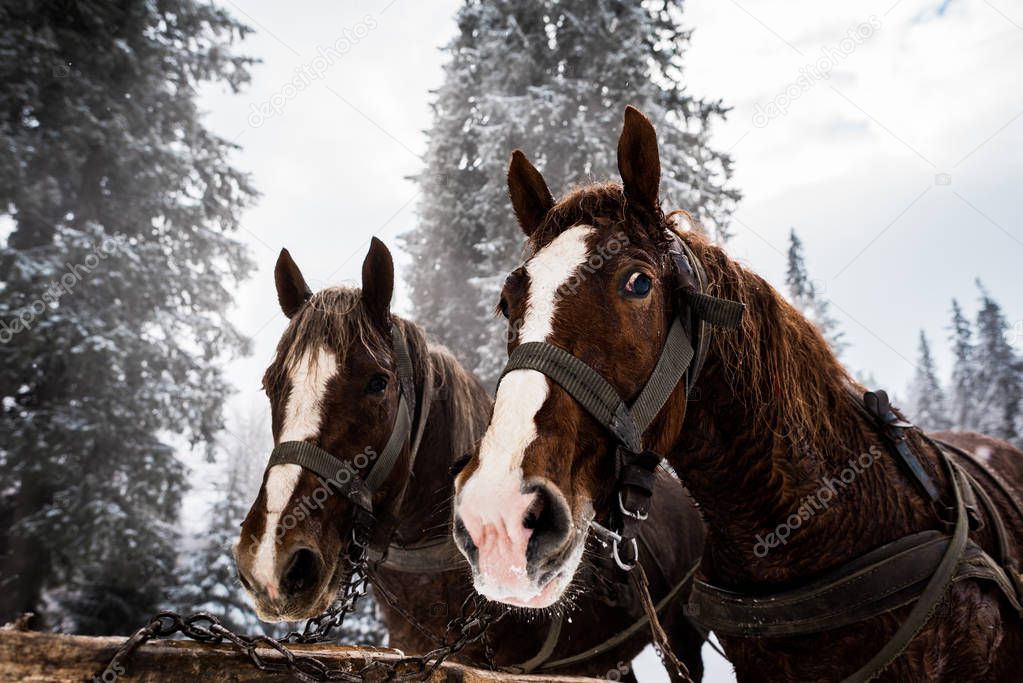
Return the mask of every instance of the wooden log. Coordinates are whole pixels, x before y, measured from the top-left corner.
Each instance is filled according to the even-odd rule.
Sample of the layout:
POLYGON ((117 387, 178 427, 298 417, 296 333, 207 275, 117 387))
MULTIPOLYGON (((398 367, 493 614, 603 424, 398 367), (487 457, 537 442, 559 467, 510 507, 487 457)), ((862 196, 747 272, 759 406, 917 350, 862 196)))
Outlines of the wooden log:
MULTIPOLYGON (((219 681, 235 683, 280 683, 296 680, 288 675, 263 672, 256 668, 246 656, 227 646, 208 645, 187 641, 157 640, 144 644, 128 660, 124 672, 103 672, 104 667, 125 639, 118 637, 87 637, 0 629, 0 681, 18 681, 24 683, 117 683, 123 682, 168 683, 200 683, 219 681)), ((531 676, 479 670, 453 663, 444 663, 431 679, 430 683, 534 683, 541 681, 568 683, 592 683, 595 679, 573 677, 531 676)), ((348 663, 355 672, 364 666, 368 657, 392 661, 401 655, 396 650, 333 645, 290 646, 296 654, 315 655, 333 667, 348 663)), ((264 655, 271 660, 279 660, 279 655, 268 649, 264 655)))

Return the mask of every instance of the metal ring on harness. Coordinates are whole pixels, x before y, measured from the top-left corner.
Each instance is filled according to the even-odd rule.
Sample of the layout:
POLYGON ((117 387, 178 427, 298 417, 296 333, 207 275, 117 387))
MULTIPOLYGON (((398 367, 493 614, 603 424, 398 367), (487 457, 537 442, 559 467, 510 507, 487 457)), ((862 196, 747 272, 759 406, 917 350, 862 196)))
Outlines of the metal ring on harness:
POLYGON ((612 552, 613 558, 618 567, 627 572, 632 570, 638 563, 639 558, 637 538, 628 539, 624 539, 619 535, 618 539, 612 541, 612 552), (627 540, 631 542, 633 558, 632 562, 626 562, 621 559, 619 549, 619 545, 622 540, 627 540))
POLYGON ((621 490, 618 490, 618 496, 619 508, 622 513, 628 517, 641 521, 645 521, 649 517, 649 512, 633 511, 626 508, 623 499, 623 494, 621 490))
POLYGON ((366 549, 369 545, 369 541, 360 541, 357 527, 353 526, 351 530, 352 542, 355 546, 361 549, 366 549))

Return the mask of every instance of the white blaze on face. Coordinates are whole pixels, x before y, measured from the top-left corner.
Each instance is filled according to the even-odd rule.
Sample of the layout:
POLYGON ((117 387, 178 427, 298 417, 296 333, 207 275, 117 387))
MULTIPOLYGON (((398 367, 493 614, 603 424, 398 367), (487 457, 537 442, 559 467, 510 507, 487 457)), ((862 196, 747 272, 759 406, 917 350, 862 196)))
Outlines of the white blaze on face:
MULTIPOLYGON (((472 478, 506 477, 518 470, 521 477, 521 465, 525 450, 537 437, 535 417, 548 396, 549 386, 547 377, 536 370, 519 369, 511 372, 503 378, 496 396, 492 420, 481 444, 480 465, 472 478)), ((531 259, 525 268, 530 282, 525 311, 517 337, 517 342, 547 341, 553 330, 553 323, 561 288, 575 275, 578 268, 586 263, 589 256, 587 242, 594 229, 588 226, 578 226, 566 230, 531 259)))
MULTIPOLYGON (((478 467, 465 483, 459 495, 459 514, 469 529, 500 529, 498 536, 504 539, 496 545, 489 543, 479 546, 480 574, 486 574, 489 567, 503 566, 502 576, 521 576, 520 581, 525 581, 525 553, 520 542, 523 474, 521 468, 526 449, 538 437, 535 418, 549 395, 548 377, 534 370, 519 369, 503 377, 496 396, 492 420, 482 440, 478 467), (497 547, 508 542, 516 549, 497 547)), ((565 231, 533 257, 526 265, 529 287, 525 311, 517 336, 517 342, 548 341, 553 330, 554 317, 563 288, 589 258, 587 243, 595 228, 588 226, 577 226, 565 231)), ((485 594, 498 589, 490 583, 507 580, 484 575, 477 577, 477 589, 485 594)))
MULTIPOLYGON (((337 373, 337 362, 333 354, 321 347, 315 352, 310 351, 292 366, 289 372, 291 389, 286 402, 286 407, 279 442, 300 441, 315 437, 320 431, 322 402, 328 381, 337 373)), ((264 534, 259 544, 252 572, 255 580, 270 591, 276 591, 277 527, 297 485, 302 471, 301 466, 293 464, 273 466, 268 473, 265 487, 266 507, 266 518, 264 534)))

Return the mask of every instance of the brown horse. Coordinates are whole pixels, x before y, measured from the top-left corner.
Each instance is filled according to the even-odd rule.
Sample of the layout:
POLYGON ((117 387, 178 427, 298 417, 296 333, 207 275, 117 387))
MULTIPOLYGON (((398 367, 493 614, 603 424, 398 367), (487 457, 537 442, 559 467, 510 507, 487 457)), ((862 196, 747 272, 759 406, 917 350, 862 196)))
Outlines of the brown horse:
MULTIPOLYGON (((676 320, 694 309, 679 292, 693 293, 693 267, 702 272, 702 293, 746 305, 740 330, 715 332, 702 338, 702 369, 687 400, 686 381, 676 384, 645 434, 643 446, 666 457, 701 507, 708 533, 701 574, 728 596, 765 596, 804 586, 896 539, 933 529, 951 547, 933 507, 853 392, 858 390, 815 327, 764 280, 735 262, 696 231, 680 232, 659 205, 660 169, 654 128, 640 112, 628 108, 617 157, 623 183, 584 186, 555 203, 540 173, 517 151, 509 169, 510 196, 533 255, 507 279, 500 306, 518 330, 509 351, 523 344, 560 348, 604 378, 627 406, 645 389, 676 320), (832 482, 827 496, 819 495, 823 482, 832 482)), ((492 420, 478 453, 456 480, 456 540, 473 565, 476 588, 509 604, 556 605, 576 570, 587 525, 614 510, 616 447, 613 419, 605 423, 584 407, 585 396, 552 379, 550 372, 523 368, 507 373, 498 388, 492 420), (555 511, 539 543, 521 514, 536 508, 555 511)), ((1020 597, 1019 562, 1023 557, 1023 521, 1018 500, 1023 489, 1023 454, 1007 444, 977 434, 943 434, 946 440, 981 456, 954 458, 990 499, 972 505, 970 541, 1002 560, 1010 586, 1004 594, 991 582, 960 574, 938 607, 881 676, 888 681, 1018 681, 1023 629, 1012 600, 1020 597), (998 517, 1008 530, 998 543, 998 517)), ((721 638, 741 681, 838 681, 849 677, 885 647, 916 603, 904 600, 887 611, 845 625, 794 635, 721 638)), ((956 489, 937 445, 893 412, 887 414, 939 496, 950 502, 956 489)), ((833 606, 838 611, 855 607, 855 598, 833 606)), ((892 576, 887 593, 900 587, 892 576)), ((929 564, 924 578, 938 572, 929 564)))
MULTIPOLYGON (((394 267, 387 248, 375 238, 364 263, 362 289, 330 288, 313 295, 287 251, 281 253, 275 272, 279 302, 290 322, 263 381, 270 402, 274 442, 307 441, 341 462, 384 451, 399 411, 400 375, 390 329, 399 326, 412 361, 416 397, 432 393, 426 417, 419 414, 427 401, 419 401, 412 423, 425 422, 418 453, 410 469, 411 449, 405 446, 392 472, 374 496, 374 509, 389 509, 393 498, 409 483, 385 559, 371 568, 374 588, 390 633, 390 645, 413 654, 433 650, 448 634, 444 629, 472 592, 467 566, 451 542, 450 505, 453 493, 453 464, 477 448, 493 402, 478 382, 443 348, 430 344, 419 326, 390 314, 394 267)), ((262 620, 294 620, 316 616, 332 603, 343 580, 344 564, 340 560, 356 525, 354 504, 313 472, 291 463, 269 466, 257 498, 243 524, 235 553, 240 580, 253 598, 262 620)), ((603 555, 595 557, 572 599, 572 608, 535 615, 512 612, 490 627, 486 639, 490 654, 481 646, 463 651, 461 659, 504 667, 632 680, 630 661, 649 642, 642 624, 635 626, 642 613, 629 585, 619 579, 603 555), (592 656, 579 656, 600 645, 604 649, 592 656), (607 642, 633 627, 617 641, 607 642)), ((704 639, 681 614, 692 581, 687 578, 701 554, 703 534, 699 515, 677 481, 664 474, 656 485, 663 495, 651 524, 662 536, 677 528, 680 534, 665 557, 653 558, 645 544, 642 557, 652 576, 657 600, 666 596, 677 584, 683 587, 662 611, 674 643, 695 675, 701 672, 700 648, 704 639)))

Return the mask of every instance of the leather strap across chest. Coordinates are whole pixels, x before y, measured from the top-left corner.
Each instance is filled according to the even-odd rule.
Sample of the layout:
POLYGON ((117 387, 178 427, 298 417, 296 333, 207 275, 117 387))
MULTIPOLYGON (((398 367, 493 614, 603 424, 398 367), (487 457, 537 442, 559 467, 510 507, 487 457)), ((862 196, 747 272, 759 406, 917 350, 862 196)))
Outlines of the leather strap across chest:
POLYGON ((967 473, 959 461, 969 455, 940 442, 933 442, 951 485, 953 522, 951 533, 934 530, 909 535, 871 551, 808 585, 777 593, 757 595, 739 594, 696 580, 689 602, 700 623, 722 635, 745 637, 778 637, 812 634, 854 624, 912 604, 913 608, 883 650, 842 683, 864 683, 878 676, 897 658, 924 626, 953 583, 973 578, 993 582, 1015 610, 1023 615, 1023 586, 1014 559, 1008 568, 1003 566, 1010 556, 1005 550, 1004 523, 985 490, 967 473), (995 534, 1003 556, 998 562, 968 537, 971 527, 977 527, 976 501, 980 497, 989 515, 1002 530, 995 534))

